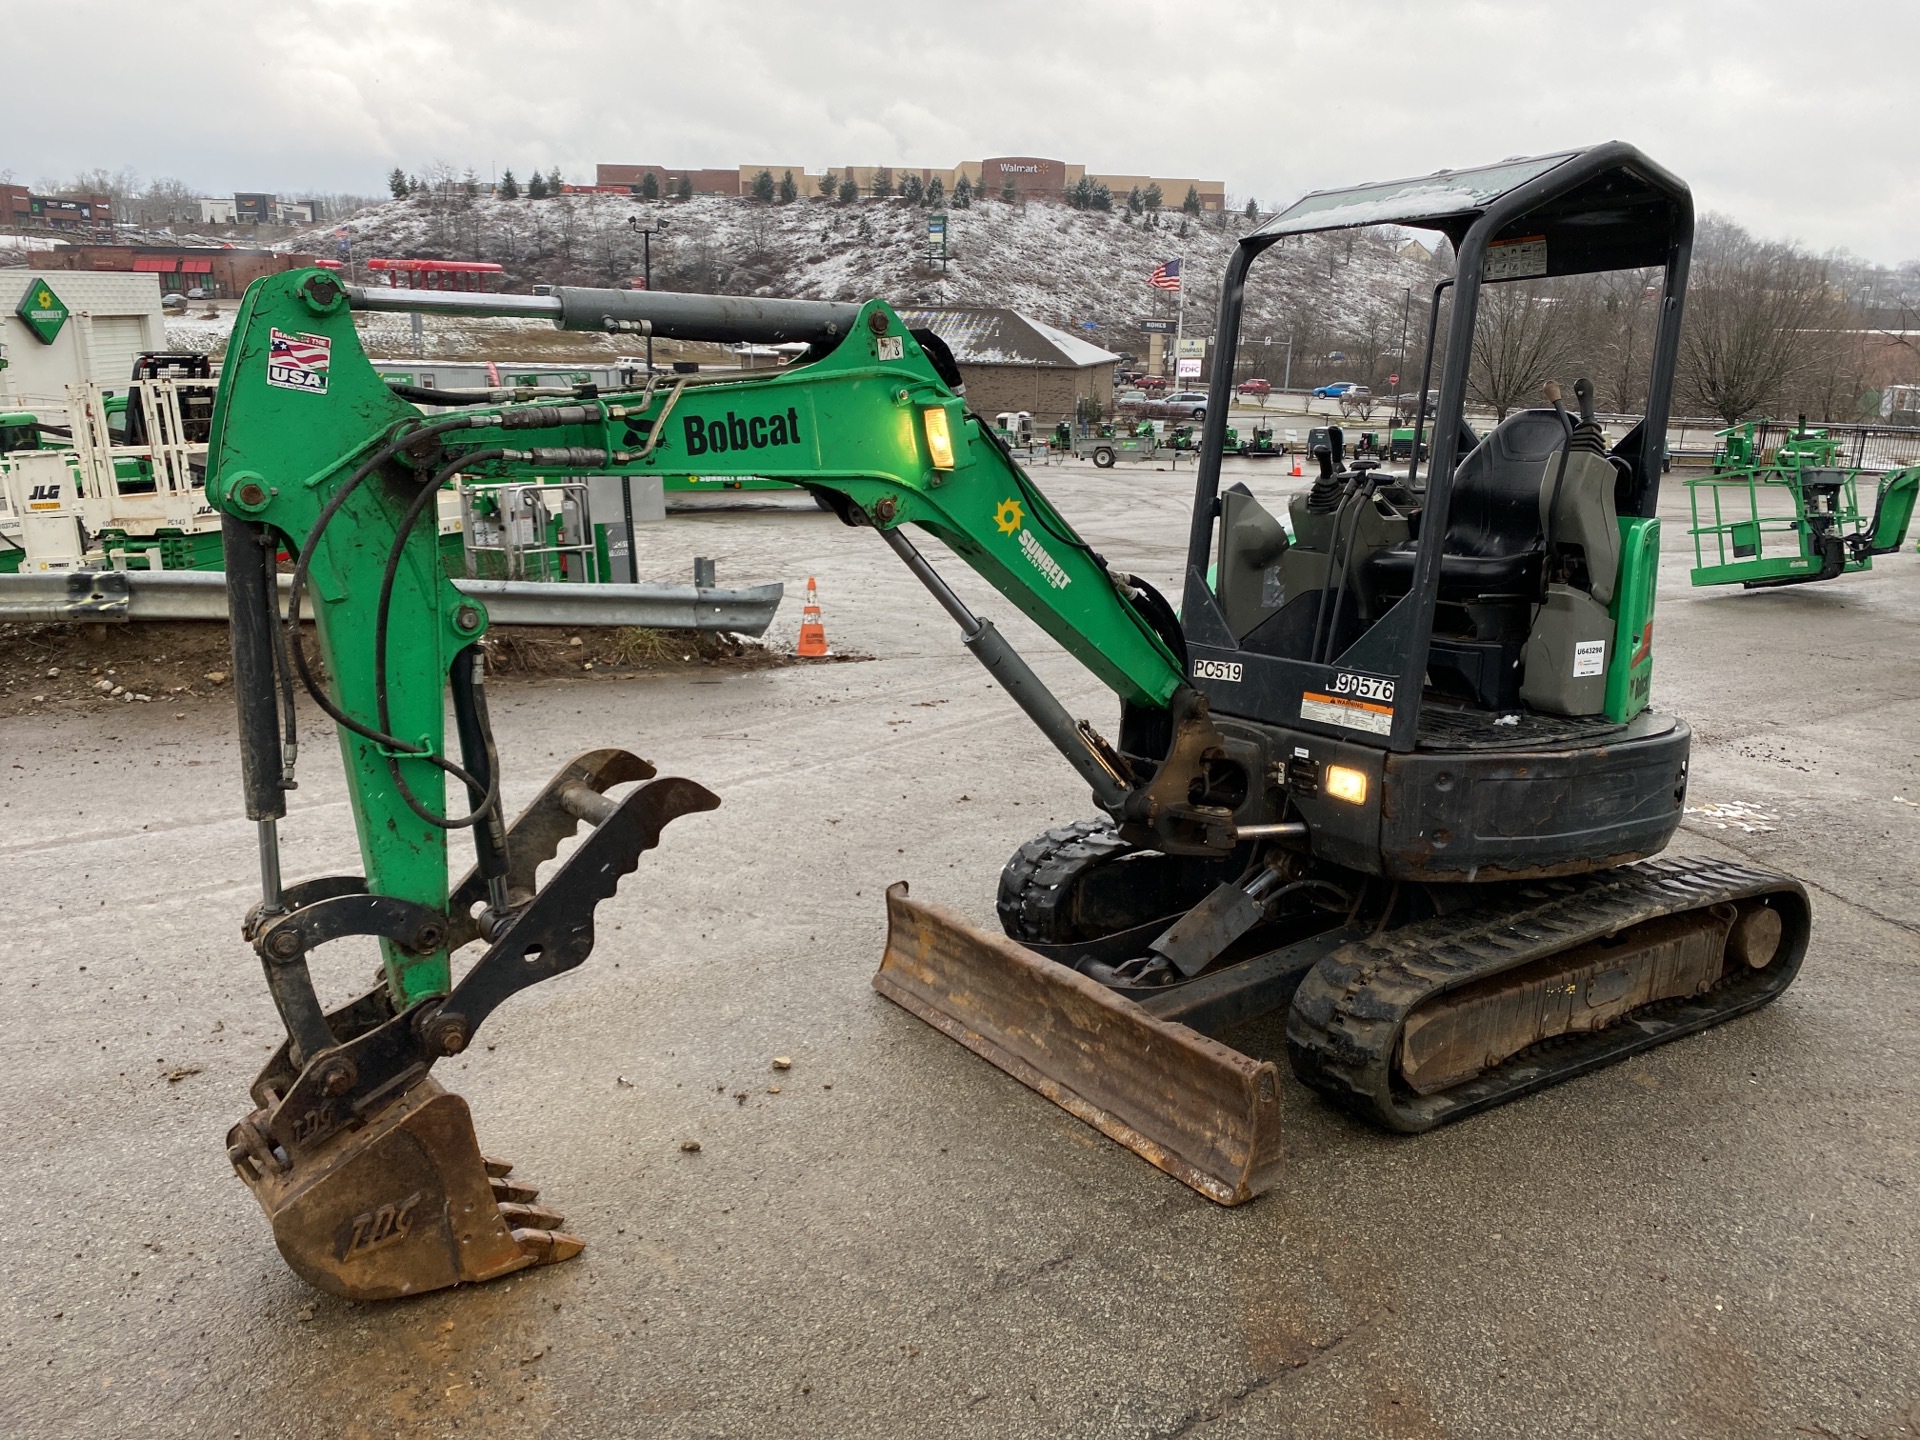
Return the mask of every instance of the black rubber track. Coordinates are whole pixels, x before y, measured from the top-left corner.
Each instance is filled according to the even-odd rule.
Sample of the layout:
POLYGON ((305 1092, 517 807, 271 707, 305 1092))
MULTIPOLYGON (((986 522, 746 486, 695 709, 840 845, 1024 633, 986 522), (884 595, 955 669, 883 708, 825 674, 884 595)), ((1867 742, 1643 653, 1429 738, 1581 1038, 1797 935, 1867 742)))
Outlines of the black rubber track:
POLYGON ((1111 819, 1102 817, 1051 828, 1021 846, 1002 869, 995 906, 1006 935, 1022 942, 1056 943, 1077 937, 1068 934, 1074 881, 1089 868, 1115 859, 1133 848, 1118 837, 1111 819))
POLYGON ((1691 858, 1663 858, 1572 879, 1501 884, 1468 909, 1408 925, 1343 947, 1316 965, 1295 995, 1287 1024, 1288 1048, 1295 1075, 1337 1105, 1389 1130, 1414 1134, 1536 1091, 1756 1009, 1779 995, 1796 976, 1809 940, 1810 906, 1805 888, 1791 877, 1749 866, 1691 858), (1780 949, 1767 968, 1730 974, 1705 994, 1650 1005, 1595 1033, 1564 1036, 1522 1052, 1496 1068, 1439 1094, 1420 1096, 1395 1083, 1400 1031, 1408 1014, 1437 995, 1652 920, 1718 904, 1757 899, 1778 911, 1784 924, 1780 949))

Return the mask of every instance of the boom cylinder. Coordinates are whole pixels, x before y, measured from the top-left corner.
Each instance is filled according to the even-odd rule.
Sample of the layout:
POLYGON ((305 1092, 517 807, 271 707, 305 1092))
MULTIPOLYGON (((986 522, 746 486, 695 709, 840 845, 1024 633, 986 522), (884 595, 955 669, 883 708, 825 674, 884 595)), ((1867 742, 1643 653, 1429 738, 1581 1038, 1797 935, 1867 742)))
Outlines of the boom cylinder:
POLYGON ((880 535, 961 627, 963 643, 1093 789, 1096 802, 1114 814, 1128 795, 1128 787, 1091 748, 1079 724, 990 622, 974 613, 940 576, 898 528, 881 529, 880 535))
POLYGON ((764 344, 797 343, 838 343, 852 329, 861 308, 854 303, 686 294, 582 287, 558 287, 548 296, 429 291, 349 286, 345 290, 353 310, 549 319, 558 329, 639 334, 669 339, 764 344))

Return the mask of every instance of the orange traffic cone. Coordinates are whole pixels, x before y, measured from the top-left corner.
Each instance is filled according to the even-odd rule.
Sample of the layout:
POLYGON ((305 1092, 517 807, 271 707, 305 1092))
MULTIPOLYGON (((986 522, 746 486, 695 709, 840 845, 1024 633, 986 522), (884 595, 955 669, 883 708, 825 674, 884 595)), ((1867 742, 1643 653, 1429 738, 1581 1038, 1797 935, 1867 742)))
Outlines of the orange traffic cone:
POLYGON ((824 631, 818 599, 815 579, 811 575, 808 579, 796 654, 802 657, 825 657, 831 653, 824 631))
POLYGON ((1303 476, 1303 471, 1301 461, 1297 452, 1294 458, 1291 472, 1291 476, 1295 478, 1299 478, 1303 476))

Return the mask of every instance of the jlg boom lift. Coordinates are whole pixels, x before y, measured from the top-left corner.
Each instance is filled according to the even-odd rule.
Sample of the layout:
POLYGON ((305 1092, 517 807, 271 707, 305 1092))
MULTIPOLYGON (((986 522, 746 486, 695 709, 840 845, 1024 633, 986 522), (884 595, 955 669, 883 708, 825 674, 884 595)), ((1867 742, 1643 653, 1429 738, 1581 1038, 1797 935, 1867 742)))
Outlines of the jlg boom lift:
POLYGON ((593 944, 593 911, 676 817, 718 801, 619 749, 571 761, 512 825, 504 823, 478 647, 488 617, 442 578, 426 513, 448 477, 741 472, 793 480, 890 546, 960 626, 963 642, 1088 784, 1101 816, 1028 841, 1001 874, 999 937, 893 887, 880 991, 1214 1200, 1235 1204, 1271 1183, 1279 1156, 1277 1067, 1229 1044, 1239 1027, 1282 1018, 1293 1071, 1331 1100, 1395 1131, 1421 1131, 1757 1008, 1790 984, 1808 944, 1809 902, 1794 879, 1739 864, 1655 857, 1679 825, 1690 735, 1681 719, 1649 709, 1659 466, 1693 227, 1687 187, 1629 146, 1609 145, 1307 197, 1242 241, 1227 272, 1180 611, 1088 546, 967 408, 950 355, 931 332, 909 332, 889 307, 562 289, 548 298, 351 291, 320 270, 260 280, 243 303, 221 387, 208 492, 224 510, 248 809, 259 822, 264 895, 246 922, 289 1037, 253 1087, 257 1110, 232 1131, 229 1151, 297 1272, 334 1292, 376 1298, 493 1276, 576 1252, 581 1244, 479 1150, 465 1104, 429 1078, 513 991, 579 964, 593 944), (1451 303, 1428 472, 1392 478, 1329 435, 1315 484, 1291 502, 1291 530, 1219 471, 1244 289, 1261 253, 1292 234, 1382 223, 1443 231, 1460 257, 1451 303), (547 315, 566 328, 810 345, 781 372, 676 379, 630 395, 490 396, 428 420, 381 384, 354 338, 355 307, 547 315), (1521 410, 1479 438, 1463 422, 1464 386, 1484 283, 1643 266, 1665 277, 1645 422, 1609 446, 1587 406, 1521 410), (366 875, 283 883, 275 829, 293 775, 296 683, 332 716, 342 747, 366 875), (991 624, 951 591, 909 535, 938 539, 1119 695, 1111 740, 1064 709, 991 624), (327 1014, 305 968, 312 948, 347 935, 377 937, 385 964, 373 991, 327 1014), (273 618, 269 564, 278 547, 298 556, 286 628, 273 618), (471 831, 475 866, 449 884, 447 834, 471 831), (588 835, 543 887, 534 873, 582 823, 588 835), (310 612, 327 673, 317 678, 295 627, 310 612), (480 957, 451 985, 449 955, 471 945, 480 957), (449 688, 460 758, 442 745, 449 688))

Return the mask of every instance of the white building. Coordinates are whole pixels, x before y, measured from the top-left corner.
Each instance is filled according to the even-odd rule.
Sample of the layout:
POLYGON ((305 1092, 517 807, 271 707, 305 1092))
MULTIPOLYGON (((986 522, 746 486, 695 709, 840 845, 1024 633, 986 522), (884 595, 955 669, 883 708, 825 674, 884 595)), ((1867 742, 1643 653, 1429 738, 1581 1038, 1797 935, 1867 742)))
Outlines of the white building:
POLYGON ((68 385, 92 381, 105 390, 125 391, 138 354, 167 349, 158 275, 144 273, 35 271, 31 267, 0 270, 0 379, 0 410, 55 414, 66 411, 68 385), (50 343, 43 342, 15 312, 32 284, 44 283, 69 313, 50 343))
POLYGON ((232 224, 236 222, 236 207, 232 197, 203 197, 198 199, 201 222, 209 224, 232 224))

